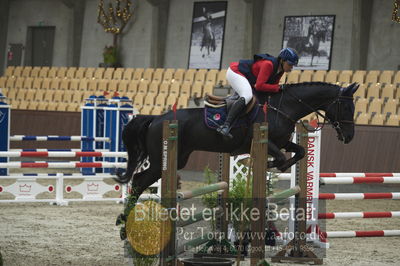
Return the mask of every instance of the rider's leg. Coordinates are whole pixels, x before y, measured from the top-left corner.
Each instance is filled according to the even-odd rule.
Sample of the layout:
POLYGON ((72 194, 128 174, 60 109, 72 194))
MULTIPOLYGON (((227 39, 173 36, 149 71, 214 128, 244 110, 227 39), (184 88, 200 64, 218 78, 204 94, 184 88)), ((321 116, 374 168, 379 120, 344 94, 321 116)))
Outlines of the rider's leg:
POLYGON ((229 68, 228 68, 226 76, 227 80, 235 91, 240 97, 233 105, 229 111, 226 120, 223 125, 218 128, 217 132, 225 136, 232 138, 230 131, 232 124, 236 118, 245 107, 249 103, 253 96, 252 93, 252 89, 248 81, 245 77, 241 75, 236 73, 229 68))

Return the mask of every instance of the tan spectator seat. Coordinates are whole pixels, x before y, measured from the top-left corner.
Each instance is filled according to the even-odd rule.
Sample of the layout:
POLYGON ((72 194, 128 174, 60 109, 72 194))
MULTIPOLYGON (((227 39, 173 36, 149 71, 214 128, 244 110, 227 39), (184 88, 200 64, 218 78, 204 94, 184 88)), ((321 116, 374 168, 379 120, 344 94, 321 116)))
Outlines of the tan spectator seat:
MULTIPOLYGON (((182 93, 180 84, 175 82, 171 84, 169 92, 171 94, 180 95, 178 94, 182 93)), ((190 86, 189 87, 190 89, 190 86)))
POLYGON ((394 73, 394 71, 390 70, 384 70, 386 71, 382 71, 379 77, 378 81, 379 83, 388 84, 392 84, 392 80, 394 73))
POLYGON ((86 68, 82 67, 79 67, 75 73, 75 76, 73 76, 77 79, 81 79, 85 78, 86 68))
POLYGON ((35 95, 34 97, 34 101, 40 102, 43 101, 45 92, 47 91, 45 90, 41 89, 43 90, 37 90, 35 95))
POLYGON ((63 100, 64 102, 68 102, 68 103, 72 102, 73 97, 74 93, 77 93, 74 91, 70 90, 66 90, 64 91, 63 100))
POLYGON ((13 72, 13 76, 16 77, 20 77, 22 76, 23 68, 25 68, 21 66, 17 66, 17 68, 16 66, 13 72))
POLYGON ((105 79, 100 79, 102 80, 98 80, 98 84, 97 91, 101 92, 102 93, 106 91, 110 91, 109 88, 109 80, 105 79))
POLYGON ((339 71, 335 70, 331 70, 327 72, 325 78, 325 82, 330 83, 336 83, 338 79, 339 71))
POLYGON ((14 86, 17 79, 18 78, 13 77, 9 77, 6 82, 5 87, 10 89, 11 88, 15 88, 15 86, 14 86))
POLYGON ((205 80, 205 84, 209 84, 213 85, 213 86, 217 84, 217 78, 218 70, 214 69, 212 69, 207 72, 205 80))
POLYGON ((203 84, 205 83, 205 79, 207 71, 206 69, 200 69, 195 73, 194 82, 195 83, 199 83, 203 84))
POLYGON ((140 110, 140 114, 146 115, 150 115, 153 108, 153 106, 145 106, 147 105, 143 106, 140 110))
POLYGON ((162 79, 163 81, 164 69, 162 68, 159 68, 155 69, 155 70, 153 74, 152 82, 157 83, 161 83, 162 79))
POLYGON ((113 92, 120 91, 118 90, 119 84, 122 81, 120 80, 108 80, 108 91, 113 92))
POLYGON ((355 113, 362 112, 360 113, 365 113, 367 112, 368 100, 364 98, 361 98, 357 100, 355 104, 355 113))
POLYGON ((79 85, 80 79, 71 79, 69 85, 69 90, 74 91, 79 90, 79 85))
POLYGON ((310 82, 312 81, 313 71, 311 70, 306 70, 302 71, 300 75, 299 82, 310 82))
POLYGON ((138 91, 138 81, 132 80, 133 81, 129 81, 127 92, 136 94, 138 91))
POLYGON ((17 93, 15 98, 13 99, 19 100, 17 101, 21 101, 20 102, 25 100, 25 96, 27 92, 27 89, 26 89, 20 88, 22 89, 19 89, 17 93))
POLYGON ((15 66, 8 66, 6 69, 5 73, 5 77, 9 77, 13 76, 13 71, 14 73, 15 66))
POLYGON ((47 78, 48 76, 48 75, 50 68, 48 67, 43 67, 40 69, 39 76, 41 78, 47 78))
POLYGON ((88 85, 89 79, 83 78, 85 79, 80 79, 79 82, 78 90, 83 91, 87 91, 89 86, 88 85))
POLYGON ((202 94, 203 98, 205 95, 213 95, 214 89, 215 84, 214 86, 212 83, 208 84, 206 83, 204 86, 203 91, 203 96, 202 94))
POLYGON ((171 110, 174 104, 178 101, 178 97, 174 95, 169 95, 166 100, 166 104, 165 105, 167 110, 171 110))
POLYGON ((24 83, 25 79, 24 77, 17 77, 13 86, 15 89, 19 89, 23 88, 24 83))
POLYGON ((194 83, 192 86, 191 94, 190 95, 194 97, 202 97, 203 94, 202 93, 203 85, 200 83, 194 83))
POLYGON ((34 78, 30 77, 26 77, 28 78, 25 78, 23 85, 23 88, 29 89, 33 88, 33 84, 34 78))
POLYGON ((169 92, 169 87, 170 87, 169 83, 161 83, 159 89, 159 94, 162 94, 167 95, 169 92))
POLYGON ((365 79, 365 83, 369 84, 373 84, 378 82, 378 77, 380 73, 381 72, 376 70, 372 70, 368 72, 365 79))
POLYGON ((351 79, 352 77, 353 71, 349 70, 344 70, 342 71, 341 71, 338 77, 338 78, 337 82, 342 85, 346 85, 350 83, 351 83, 351 79))
POLYGON ((143 75, 141 81, 147 81, 149 84, 151 80, 152 80, 154 72, 154 69, 152 68, 146 68, 143 73, 143 75))
POLYGON ((123 78, 124 69, 122 68, 119 68, 115 69, 112 77, 113 79, 120 80, 123 78))
POLYGON ((39 77, 40 69, 40 67, 33 67, 29 77, 30 77, 34 78, 39 77))
POLYGON ((355 122, 357 123, 355 124, 364 125, 368 125, 370 121, 370 113, 360 113, 356 118, 355 122))
MULTIPOLYGON (((66 72, 66 73, 65 77, 70 79, 75 78, 75 75, 77 71, 77 68, 75 67, 69 67, 66 72)), ((83 78, 83 75, 82 76, 83 78)))
POLYGON ((174 74, 172 82, 175 83, 175 82, 178 83, 182 83, 184 79, 185 73, 185 69, 177 69, 174 74))
POLYGON ((221 69, 218 74, 217 77, 217 84, 219 84, 223 86, 227 85, 226 74, 227 69, 221 69))
POLYGON ((60 78, 66 78, 66 74, 68 69, 67 67, 60 67, 57 72, 57 77, 60 78))
POLYGON ((387 119, 385 125, 388 126, 400 126, 400 116, 396 114, 394 114, 392 113, 387 119))
POLYGON ((25 66, 22 71, 21 76, 27 78, 25 77, 30 77, 31 71, 32 71, 32 67, 30 66, 25 66))
POLYGON ((59 89, 62 90, 69 90, 70 82, 70 80, 68 79, 65 79, 61 80, 59 89))
POLYGON ((6 76, 2 76, 1 78, 0 76, 0 89, 1 89, 6 87, 7 77, 6 76))
POLYGON ((366 98, 366 94, 367 86, 366 84, 360 84, 359 88, 357 90, 354 94, 355 95, 353 95, 356 99, 357 97, 366 98))
POLYGON ((129 81, 127 80, 119 80, 117 83, 117 91, 123 94, 128 90, 129 81))
POLYGON ((155 104, 156 106, 160 106, 164 107, 166 100, 166 95, 164 94, 158 94, 155 99, 155 104))
POLYGON ((399 105, 399 99, 390 99, 386 101, 383 106, 383 109, 382 114, 389 113, 397 114, 397 112, 399 105))
POLYGON ((134 71, 132 78, 133 80, 140 81, 142 80, 143 72, 144 72, 144 68, 136 68, 134 71))
POLYGON ((381 98, 385 99, 385 98, 389 99, 393 99, 394 97, 395 88, 393 84, 390 84, 386 83, 383 87, 381 93, 381 98))
POLYGON ((187 95, 181 95, 178 99, 177 107, 178 109, 187 108, 188 104, 188 99, 189 99, 187 95))
POLYGON ((59 89, 57 90, 55 90, 53 98, 53 101, 60 102, 62 102, 63 101, 64 93, 66 91, 59 89))
POLYGON ((94 78, 94 74, 96 69, 94 68, 86 68, 84 73, 84 77, 82 78, 92 79, 94 78))
POLYGON ((149 87, 149 81, 141 81, 140 83, 139 81, 138 92, 138 93, 147 94, 149 87))
POLYGON ((106 68, 105 70, 102 78, 105 79, 113 79, 114 72, 114 68, 106 68))
POLYGON ((324 82, 325 80, 325 76, 327 72, 326 70, 318 70, 313 74, 312 81, 315 82, 324 82))
POLYGON ((169 83, 167 84, 171 83, 174 75, 175 69, 171 68, 167 68, 164 72, 163 79, 162 78, 162 83, 169 83))
POLYGON ((393 83, 395 86, 399 86, 400 82, 400 70, 398 71, 397 71, 393 79, 393 83))
POLYGON ((191 84, 193 83, 196 71, 195 69, 188 69, 187 71, 186 69, 184 76, 183 83, 187 83, 191 84))
POLYGON ((380 114, 382 110, 382 108, 383 100, 378 98, 373 98, 372 101, 370 101, 368 108, 368 113, 372 113, 374 112, 380 114))
POLYGON ((26 92, 25 96, 25 100, 29 101, 33 101, 35 97, 36 91, 35 89, 28 89, 26 92))
POLYGON ((21 110, 28 110, 28 108, 29 102, 27 101, 22 100, 22 102, 21 100, 18 106, 18 109, 21 110))
POLYGON ((103 79, 104 74, 105 70, 105 68, 96 68, 94 72, 93 77, 96 79, 103 79))
POLYGON ((365 82, 365 78, 366 72, 365 70, 359 70, 355 71, 352 77, 351 83, 352 82, 356 82, 360 84, 361 84, 365 82))
POLYGON ((159 90, 159 83, 152 81, 149 85, 148 89, 148 93, 155 94, 157 94, 159 90))
POLYGON ((374 83, 370 85, 367 90, 367 98, 378 98, 380 97, 381 85, 380 83, 374 83))
MULTIPOLYGON (((128 68, 124 69, 122 78, 125 80, 131 80, 133 79, 133 75, 135 71, 135 69, 133 68, 128 68)), ((139 80, 141 78, 140 76, 139 80)))
POLYGON ((59 89, 60 85, 60 83, 61 83, 59 79, 51 79, 50 82, 50 88, 51 90, 55 90, 59 89))
POLYGON ((299 80, 301 71, 297 70, 292 70, 294 71, 289 72, 287 76, 287 80, 286 83, 299 83, 299 80))
POLYGON ((382 126, 384 125, 385 117, 384 115, 378 113, 373 115, 372 116, 370 121, 370 125, 377 125, 382 126))
POLYGON ((46 77, 51 78, 57 78, 57 73, 59 69, 58 67, 51 67, 48 72, 48 76, 46 77))
POLYGON ((151 114, 154 115, 161 115, 164 109, 164 106, 155 106, 152 111, 151 114))

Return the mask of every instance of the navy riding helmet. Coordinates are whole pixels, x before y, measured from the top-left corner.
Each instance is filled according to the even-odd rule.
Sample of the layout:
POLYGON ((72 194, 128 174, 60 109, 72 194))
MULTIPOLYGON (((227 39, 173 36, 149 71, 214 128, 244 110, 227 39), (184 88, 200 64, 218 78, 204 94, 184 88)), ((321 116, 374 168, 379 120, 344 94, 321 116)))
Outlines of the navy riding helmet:
POLYGON ((288 62, 291 65, 297 65, 299 59, 297 53, 294 49, 290 48, 285 48, 281 50, 278 57, 279 57, 283 60, 288 62))

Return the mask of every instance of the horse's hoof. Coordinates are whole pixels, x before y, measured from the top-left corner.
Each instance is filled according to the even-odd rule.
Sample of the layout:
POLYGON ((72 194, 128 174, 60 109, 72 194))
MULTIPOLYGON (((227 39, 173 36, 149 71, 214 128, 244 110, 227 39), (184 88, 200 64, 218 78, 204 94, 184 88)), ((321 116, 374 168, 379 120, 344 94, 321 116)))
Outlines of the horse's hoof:
POLYGON ((120 236, 121 240, 125 240, 127 238, 126 229, 124 226, 122 228, 121 226, 120 232, 120 236))
POLYGON ((121 215, 120 213, 116 220, 116 226, 120 225, 121 224, 126 222, 126 217, 125 215, 121 213, 121 215))

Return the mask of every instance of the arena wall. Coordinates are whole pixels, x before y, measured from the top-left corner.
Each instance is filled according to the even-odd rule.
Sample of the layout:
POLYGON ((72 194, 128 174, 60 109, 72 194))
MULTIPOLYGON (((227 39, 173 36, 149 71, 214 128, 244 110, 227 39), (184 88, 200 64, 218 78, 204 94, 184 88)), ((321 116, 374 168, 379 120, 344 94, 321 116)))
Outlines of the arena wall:
MULTIPOLYGON (((398 60, 400 52, 397 48, 400 38, 400 27, 390 20, 394 2, 387 0, 340 0, 336 1, 324 0, 279 0, 257 1, 229 0, 228 4, 222 65, 226 69, 230 62, 245 57, 254 52, 267 52, 275 54, 281 49, 284 17, 290 15, 336 15, 332 55, 331 69, 342 70, 348 69, 387 70, 396 70, 399 66, 398 60), (263 12, 256 12, 259 5, 263 12)), ((97 22, 97 8, 98 0, 86 0, 84 6, 76 8, 73 1, 51 0, 17 0, 2 2, 3 10, 9 8, 7 29, 2 31, 8 38, 1 38, 1 46, 3 55, 0 59, 0 75, 5 71, 7 43, 20 43, 26 46, 27 34, 27 27, 40 25, 47 26, 56 26, 53 62, 52 66, 76 66, 72 59, 80 57, 79 66, 88 67, 97 67, 102 60, 102 53, 104 46, 112 44, 112 34, 106 34, 97 22), (83 27, 82 31, 76 31, 78 15, 80 9, 84 9, 83 27), (81 45, 78 49, 72 48, 80 43, 75 40, 82 38, 81 45)), ((158 1, 134 0, 136 8, 131 23, 122 39, 122 55, 124 67, 154 67, 187 68, 190 40, 192 13, 194 0, 181 0, 159 1, 170 5, 158 6, 153 4, 158 1), (167 19, 159 19, 166 13, 167 19), (155 55, 163 58, 154 60, 155 55)), ((2 12, 5 18, 8 12, 2 12)))

